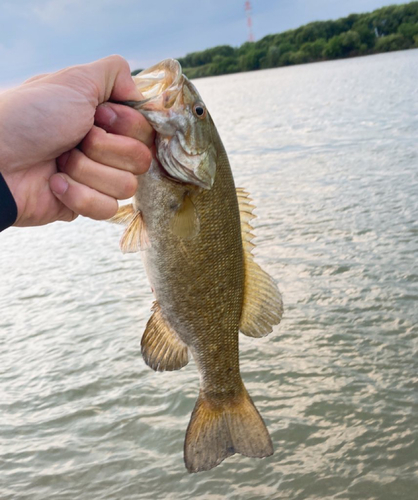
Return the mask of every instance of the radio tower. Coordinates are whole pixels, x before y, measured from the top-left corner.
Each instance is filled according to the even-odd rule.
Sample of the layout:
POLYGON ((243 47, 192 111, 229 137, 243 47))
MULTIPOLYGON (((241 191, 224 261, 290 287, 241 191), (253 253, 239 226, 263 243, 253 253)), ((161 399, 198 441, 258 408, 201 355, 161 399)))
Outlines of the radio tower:
POLYGON ((248 41, 250 42, 254 42, 254 38, 252 30, 252 26, 251 7, 251 3, 249 0, 245 2, 245 9, 247 16, 248 36, 248 41))

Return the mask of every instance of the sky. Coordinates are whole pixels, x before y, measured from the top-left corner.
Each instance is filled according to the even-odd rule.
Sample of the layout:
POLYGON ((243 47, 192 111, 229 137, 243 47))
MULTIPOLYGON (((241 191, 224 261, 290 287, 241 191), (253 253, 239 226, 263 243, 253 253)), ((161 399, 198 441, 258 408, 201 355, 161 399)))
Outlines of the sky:
MULTIPOLYGON (((6 88, 17 84, 34 75, 54 71, 70 65, 85 63, 115 53, 125 56, 133 69, 144 68, 168 57, 180 57, 190 52, 197 51, 223 44, 239 46, 248 39, 248 31, 243 0, 43 0, 0 0, 0 88, 6 88)), ((367 12, 386 5, 408 3, 403 0, 251 0, 254 39, 258 40, 267 34, 276 33, 295 28, 312 21, 334 19, 353 13, 367 12)))

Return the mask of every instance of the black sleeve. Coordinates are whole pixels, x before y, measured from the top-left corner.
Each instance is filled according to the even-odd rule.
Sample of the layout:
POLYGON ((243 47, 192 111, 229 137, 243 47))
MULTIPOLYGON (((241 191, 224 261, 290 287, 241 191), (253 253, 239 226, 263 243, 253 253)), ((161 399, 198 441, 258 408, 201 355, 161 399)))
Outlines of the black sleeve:
POLYGON ((3 177, 0 172, 0 232, 12 225, 16 221, 17 217, 17 208, 16 203, 3 177))

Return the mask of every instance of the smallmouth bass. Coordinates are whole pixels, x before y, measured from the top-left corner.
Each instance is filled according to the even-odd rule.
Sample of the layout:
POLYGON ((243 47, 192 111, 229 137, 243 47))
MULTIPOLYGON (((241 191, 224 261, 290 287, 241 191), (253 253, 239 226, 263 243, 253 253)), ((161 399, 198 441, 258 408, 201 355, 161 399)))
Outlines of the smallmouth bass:
POLYGON ((123 252, 140 251, 149 280, 156 299, 141 342, 143 358, 150 367, 158 371, 180 369, 188 363, 189 355, 193 356, 200 374, 200 392, 186 434, 184 449, 185 465, 189 472, 208 471, 236 452, 250 457, 266 457, 274 453, 272 443, 266 427, 245 388, 240 375, 238 340, 239 331, 251 337, 265 336, 280 322, 283 311, 281 295, 274 281, 255 263, 251 250, 253 206, 246 190, 235 187, 227 155, 212 119, 195 87, 183 74, 179 63, 169 58, 133 77, 144 98, 141 102, 124 102, 144 115, 156 131, 156 153, 148 172, 139 177, 139 187, 131 205, 122 206, 111 222, 128 224, 120 244, 123 252))

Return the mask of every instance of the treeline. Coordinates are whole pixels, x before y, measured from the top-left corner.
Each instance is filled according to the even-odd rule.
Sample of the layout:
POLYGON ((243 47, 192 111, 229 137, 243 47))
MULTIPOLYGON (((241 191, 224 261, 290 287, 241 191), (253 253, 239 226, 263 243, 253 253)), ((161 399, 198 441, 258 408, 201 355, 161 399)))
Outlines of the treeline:
POLYGON ((386 7, 364 14, 353 14, 335 21, 314 22, 296 29, 273 35, 269 35, 256 42, 247 42, 237 48, 226 45, 216 47, 199 52, 193 52, 179 59, 185 73, 189 78, 193 78, 284 66, 400 50, 418 47, 418 2, 386 7))

